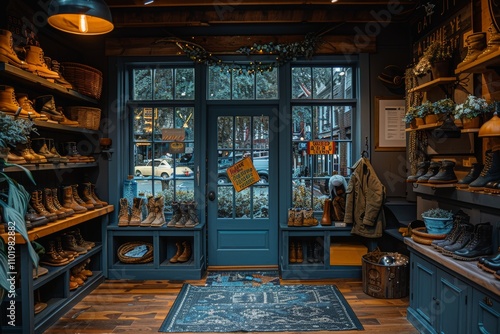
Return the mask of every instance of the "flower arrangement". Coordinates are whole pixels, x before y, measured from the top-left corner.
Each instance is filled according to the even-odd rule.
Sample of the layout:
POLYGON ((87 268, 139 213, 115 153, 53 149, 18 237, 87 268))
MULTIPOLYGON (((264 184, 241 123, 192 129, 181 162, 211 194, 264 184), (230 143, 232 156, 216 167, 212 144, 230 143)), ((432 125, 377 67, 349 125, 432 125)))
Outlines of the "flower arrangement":
POLYGON ((417 117, 417 111, 416 107, 412 107, 414 106, 410 107, 404 116, 402 120, 406 123, 408 124, 412 122, 417 117))
POLYGON ((453 214, 452 211, 445 210, 440 208, 432 208, 434 209, 430 209, 422 213, 421 216, 423 218, 445 218, 449 219, 453 218, 453 214))
POLYGON ((415 75, 420 76, 424 75, 431 70, 432 65, 438 62, 447 60, 451 59, 453 55, 452 53, 451 46, 447 43, 443 41, 438 41, 436 40, 429 45, 425 50, 416 65, 413 69, 415 75))
POLYGON ((15 147, 15 145, 21 143, 25 143, 28 141, 28 137, 30 133, 33 129, 33 123, 30 119, 15 118, 9 115, 0 112, 0 147, 2 148, 15 147))
POLYGON ((485 99, 481 98, 475 96, 470 94, 467 98, 464 103, 458 104, 455 107, 455 119, 471 119, 489 112, 492 112, 494 108, 494 104, 488 104, 485 99))
POLYGON ((417 117, 424 118, 425 118, 425 116, 434 114, 434 110, 433 103, 428 100, 416 107, 416 113, 417 117))
POLYGON ((455 112, 455 103, 452 99, 448 98, 446 98, 437 101, 432 104, 433 108, 433 111, 436 115, 453 113, 455 112))

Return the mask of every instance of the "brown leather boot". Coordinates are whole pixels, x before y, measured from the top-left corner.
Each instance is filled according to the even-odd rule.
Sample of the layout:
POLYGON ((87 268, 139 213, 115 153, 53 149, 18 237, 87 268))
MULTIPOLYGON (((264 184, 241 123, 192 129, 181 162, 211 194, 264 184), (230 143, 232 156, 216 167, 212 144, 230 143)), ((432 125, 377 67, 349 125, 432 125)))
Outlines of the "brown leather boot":
POLYGON ((186 241, 184 241, 183 243, 182 241, 183 250, 182 254, 177 258, 177 262, 181 262, 181 263, 189 261, 191 257, 192 253, 191 246, 190 242, 186 241))
POLYGON ((30 200, 31 205, 36 212, 40 215, 42 215, 49 219, 50 222, 55 221, 57 218, 57 214, 53 213, 50 213, 44 206, 42 202, 42 191, 40 190, 36 190, 32 192, 31 201, 30 200))
POLYGON ((176 263, 178 262, 178 258, 182 255, 184 250, 181 242, 176 242, 176 246, 177 250, 175 255, 168 261, 171 263, 176 263))
POLYGON ((44 56, 44 52, 39 46, 30 45, 26 47, 26 62, 30 65, 32 65, 29 70, 33 73, 41 77, 45 78, 56 79, 60 77, 58 73, 49 69, 45 61, 44 56))
POLYGON ((27 62, 20 60, 13 48, 13 41, 12 32, 8 30, 0 29, 0 62, 7 63, 22 69, 29 70, 31 66, 27 62))
POLYGON ((69 250, 64 250, 62 244, 62 240, 60 236, 57 236, 55 240, 55 246, 56 250, 61 257, 66 258, 70 261, 74 260, 79 255, 77 252, 69 250))
POLYGON ((75 213, 73 209, 69 208, 65 208, 59 201, 58 196, 58 189, 56 188, 52 188, 54 189, 51 189, 52 194, 52 198, 54 206, 56 209, 64 211, 66 213, 66 217, 72 216, 75 213))
POLYGON ((72 186, 71 184, 73 196, 74 201, 81 206, 85 207, 88 210, 92 210, 94 209, 94 205, 86 202, 82 200, 78 193, 78 184, 73 184, 72 186))
POLYGON ((82 189, 81 193, 81 197, 83 201, 87 204, 91 204, 95 208, 101 208, 103 207, 101 203, 96 201, 92 196, 91 193, 91 182, 81 183, 81 189, 82 189))
POLYGON ((54 205, 53 200, 53 195, 51 189, 47 188, 46 187, 43 191, 43 196, 42 200, 45 208, 51 213, 56 214, 58 219, 62 219, 67 217, 67 216, 66 212, 62 210, 58 210, 54 205))
POLYGON ((140 226, 140 224, 142 220, 142 213, 143 199, 141 198, 134 198, 133 201, 132 205, 130 218, 129 222, 129 226, 140 226))
POLYGON ((160 196, 155 199, 156 214, 157 212, 155 219, 151 224, 152 227, 159 227, 163 226, 166 222, 165 223, 164 208, 164 196, 160 196))
POLYGON ((81 233, 79 228, 75 228, 75 229, 67 233, 70 234, 71 234, 75 236, 75 239, 78 246, 85 248, 88 250, 93 249, 91 248, 95 247, 95 242, 90 241, 86 241, 83 237, 81 233))
POLYGON ((25 111, 26 111, 30 118, 37 120, 43 121, 47 121, 48 117, 44 115, 39 114, 34 108, 33 106, 33 102, 28 98, 28 94, 22 93, 16 93, 16 98, 20 107, 25 111))
POLYGON ((63 249, 77 252, 81 255, 87 253, 87 249, 83 247, 78 246, 78 245, 74 236, 75 235, 69 234, 63 234, 62 239, 62 241, 63 249))
MULTIPOLYGON (((155 201, 154 196, 149 196, 147 199, 147 208, 148 214, 146 218, 142 221, 141 220, 140 226, 146 227, 151 226, 151 223, 155 220, 156 216, 155 207, 155 201)), ((172 203, 173 207, 174 203, 172 203)))
POLYGON ((129 225, 130 215, 129 211, 129 207, 127 198, 121 198, 120 201, 120 208, 118 216, 118 226, 122 227, 127 226, 129 225))
POLYGON ((22 108, 18 103, 15 97, 14 87, 4 85, 0 85, 0 110, 7 113, 17 116, 27 117, 29 116, 28 112, 22 109, 22 108))
POLYGON ((108 205, 108 203, 102 200, 96 195, 95 190, 95 184, 90 183, 91 191, 91 195, 96 202, 100 203, 103 207, 108 205))
POLYGON ((63 196, 64 194, 63 201, 63 205, 65 208, 69 208, 73 210, 76 213, 83 213, 87 211, 87 208, 80 205, 74 200, 73 195, 73 189, 71 186, 67 186, 63 188, 63 196))
POLYGON ((62 266, 68 264, 70 261, 66 258, 62 258, 57 251, 55 245, 55 241, 53 240, 49 240, 48 245, 45 249, 45 253, 40 260, 40 263, 52 266, 62 266))
POLYGON ((299 240, 296 245, 297 256, 296 261, 298 263, 302 263, 304 259, 303 255, 303 251, 302 244, 299 240))

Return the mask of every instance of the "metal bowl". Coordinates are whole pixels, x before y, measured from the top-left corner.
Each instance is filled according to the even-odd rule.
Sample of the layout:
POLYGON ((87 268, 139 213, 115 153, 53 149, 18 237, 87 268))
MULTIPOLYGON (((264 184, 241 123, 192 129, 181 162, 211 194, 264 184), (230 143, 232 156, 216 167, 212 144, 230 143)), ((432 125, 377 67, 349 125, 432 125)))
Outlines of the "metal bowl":
POLYGON ((382 256, 379 261, 379 264, 387 266, 390 266, 394 264, 395 262, 395 258, 393 256, 385 255, 386 256, 382 256))

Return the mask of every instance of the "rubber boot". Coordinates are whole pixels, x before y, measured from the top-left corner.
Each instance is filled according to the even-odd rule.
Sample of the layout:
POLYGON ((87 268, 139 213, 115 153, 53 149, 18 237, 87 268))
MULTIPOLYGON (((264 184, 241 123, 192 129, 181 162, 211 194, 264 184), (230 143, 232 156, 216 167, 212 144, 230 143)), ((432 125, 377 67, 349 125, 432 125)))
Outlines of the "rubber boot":
POLYGON ((43 201, 44 206, 47 210, 48 211, 53 214, 56 214, 58 219, 62 219, 67 217, 67 216, 66 212, 62 210, 58 210, 54 205, 53 200, 53 195, 51 189, 47 188, 46 187, 43 191, 42 201, 43 201))
POLYGON ((20 60, 13 48, 13 41, 12 32, 8 30, 0 29, 0 62, 7 63, 22 69, 26 70, 33 69, 27 62, 20 60))
POLYGON ((53 199, 53 203, 55 207, 59 210, 65 211, 67 217, 74 215, 74 213, 75 213, 73 209, 64 207, 60 202, 58 196, 58 189, 56 188, 52 188, 51 190, 53 199))
POLYGON ((118 216, 118 226, 122 227, 130 225, 129 224, 130 215, 129 210, 129 206, 127 198, 121 198, 119 202, 120 204, 120 208, 118 216))
POLYGON ((416 182, 419 183, 427 183, 430 178, 436 175, 439 171, 441 167, 441 162, 437 161, 431 161, 428 169, 427 173, 419 177, 416 182))
POLYGON ((67 186, 63 188, 63 203, 62 203, 65 208, 69 208, 73 210, 76 213, 83 213, 87 211, 87 208, 78 204, 74 199, 73 196, 73 189, 71 186, 67 186))
POLYGON ((142 220, 142 213, 143 199, 141 198, 135 197, 137 198, 133 198, 133 202, 132 205, 130 218, 129 222, 129 226, 140 226, 140 224, 142 220))
POLYGON ((50 213, 45 207, 42 202, 42 191, 40 190, 36 190, 32 192, 31 197, 30 203, 34 210, 40 215, 42 215, 49 219, 50 222, 55 221, 57 218, 57 214, 53 213, 50 213))
POLYGON ((441 166, 437 174, 429 178, 428 182, 432 184, 443 184, 454 183, 458 181, 458 180, 454 171, 455 163, 454 161, 447 160, 443 160, 441 164, 441 166))
POLYGON ((19 105, 28 115, 31 118, 35 120, 46 121, 49 119, 46 115, 42 115, 35 110, 33 106, 33 102, 28 98, 28 94, 22 93, 16 93, 16 98, 19 105))
POLYGON ((72 185, 71 185, 73 192, 73 197, 76 203, 84 207, 88 210, 93 210, 95 209, 93 204, 89 203, 87 203, 80 198, 78 191, 78 184, 74 184, 72 185))
POLYGON ((459 68, 474 61, 483 51, 486 46, 486 32, 477 32, 479 33, 474 33, 468 36, 466 41, 468 50, 466 56, 461 63, 457 64, 457 68, 459 68))
POLYGON ((480 223, 475 226, 473 236, 470 242, 463 248, 454 252, 452 257, 459 260, 470 261, 476 260, 483 256, 488 255, 493 253, 492 238, 493 226, 489 223, 480 223))
POLYGON ((473 163, 471 168, 468 174, 463 178, 458 181, 456 185, 459 188, 467 188, 471 182, 472 182, 478 178, 484 166, 480 163, 473 163))
POLYGON ((13 114, 11 115, 17 116, 28 117, 29 115, 27 111, 23 110, 16 99, 14 88, 10 86, 4 85, 0 85, 0 110, 6 113, 13 114))
POLYGON ((199 224, 199 222, 196 210, 196 202, 192 201, 191 201, 187 203, 187 212, 189 216, 189 220, 186 222, 185 226, 186 228, 190 228, 194 227, 199 224))
POLYGON ((30 65, 32 65, 28 70, 37 75, 44 78, 56 79, 59 78, 59 74, 56 72, 49 69, 45 61, 44 56, 44 52, 40 47, 32 45, 26 46, 26 62, 30 65))
POLYGON ((500 150, 492 151, 488 150, 485 154, 486 154, 485 159, 484 166, 478 178, 469 184, 468 189, 472 191, 479 191, 483 190, 487 183, 492 181, 496 181, 500 180, 500 150))
POLYGON ((416 182, 418 178, 426 174, 430 165, 430 162, 428 161, 422 161, 417 164, 417 170, 415 174, 416 175, 411 175, 407 177, 406 182, 411 183, 412 183, 416 182))
POLYGON ((176 247, 176 254, 171 258, 169 260, 170 263, 176 263, 178 262, 178 258, 182 255, 183 251, 183 247, 181 242, 177 242, 175 243, 176 247))
POLYGON ((181 202, 180 205, 181 216, 179 220, 176 222, 175 227, 177 228, 181 228, 185 227, 186 224, 190 218, 190 217, 187 210, 187 203, 185 202, 181 202))
POLYGON ((159 227, 163 226, 166 222, 165 223, 164 208, 164 197, 162 196, 158 196, 155 200, 156 216, 154 220, 151 224, 151 227, 159 227))
POLYGON ((156 216, 155 207, 155 201, 154 196, 149 196, 147 199, 147 203, 146 205, 148 213, 148 214, 144 220, 140 222, 140 226, 145 227, 151 226, 151 223, 155 220, 156 216))
POLYGON ((190 260, 192 253, 191 245, 189 241, 183 241, 182 244, 183 248, 183 252, 182 253, 177 259, 177 261, 182 263, 190 260))
POLYGON ((167 227, 175 227, 176 223, 180 220, 182 216, 182 212, 180 208, 180 203, 174 201, 171 205, 173 210, 173 214, 172 219, 168 222, 167 227))
POLYGON ((86 182, 81 184, 82 189, 81 193, 81 197, 83 201, 87 204, 91 204, 95 208, 103 208, 102 204, 94 200, 94 199, 91 195, 91 184, 90 182, 86 182))

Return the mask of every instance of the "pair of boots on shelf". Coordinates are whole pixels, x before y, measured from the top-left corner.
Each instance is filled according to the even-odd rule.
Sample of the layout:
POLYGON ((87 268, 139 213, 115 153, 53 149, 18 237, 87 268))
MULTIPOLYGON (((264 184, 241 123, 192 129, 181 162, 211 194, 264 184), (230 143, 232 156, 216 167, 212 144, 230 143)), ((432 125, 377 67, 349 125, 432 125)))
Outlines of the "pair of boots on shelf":
MULTIPOLYGON (((322 262, 323 253, 322 252, 322 247, 319 243, 315 241, 310 241, 312 242, 307 242, 307 263, 318 263, 322 262)), ((302 241, 298 241, 291 241, 289 247, 289 263, 304 263, 304 254, 302 241)))
POLYGON ((492 253, 492 240, 493 226, 489 223, 481 223, 474 225, 469 222, 470 217, 461 210, 459 210, 454 216, 452 229, 443 240, 434 240, 431 244, 435 249, 443 254, 443 255, 452 257, 458 260, 469 261, 477 260, 479 258, 492 253))
POLYGON ((178 241, 174 244, 176 244, 176 254, 171 258, 169 260, 170 263, 183 263, 188 262, 191 258, 192 252, 191 245, 189 241, 178 241))
POLYGON ((70 160, 65 156, 61 156, 55 147, 53 139, 37 138, 32 140, 30 138, 26 144, 20 144, 14 149, 9 152, 7 159, 10 162, 17 164, 24 164, 28 163, 32 164, 47 163, 66 163, 70 160))
POLYGON ((118 226, 122 227, 129 226, 156 227, 161 227, 166 223, 164 213, 164 197, 160 195, 158 196, 148 196, 146 205, 148 213, 145 219, 143 216, 143 207, 145 204, 143 198, 133 198, 133 202, 130 207, 128 198, 120 198, 120 208, 118 216, 118 226))
POLYGON ((186 228, 193 228, 199 224, 199 220, 196 211, 196 201, 185 201, 181 202, 173 201, 172 204, 173 214, 172 219, 168 222, 167 227, 186 228))
POLYGON ((93 276, 93 272, 91 270, 87 269, 88 264, 90 263, 90 259, 88 259, 83 262, 75 266, 70 270, 71 274, 70 277, 69 286, 70 290, 74 290, 81 286, 85 283, 89 277, 93 276))
POLYGON ((41 264, 52 266, 63 266, 68 264, 81 255, 86 253, 94 247, 95 247, 95 242, 85 240, 81 234, 79 229, 74 229, 59 235, 57 235, 50 239, 45 243, 45 251, 40 260, 41 264))
POLYGON ((494 24, 491 24, 488 30, 489 34, 490 34, 488 40, 486 41, 486 32, 479 32, 471 34, 466 38, 467 53, 465 57, 462 62, 457 65, 458 70, 463 66, 471 63, 499 50, 500 48, 500 34, 495 27, 494 24))
POLYGON ((406 181, 410 183, 423 183, 440 184, 444 184, 457 183, 458 180, 454 170, 456 163, 450 160, 444 160, 442 161, 426 161, 420 162, 417 166, 417 171, 415 175, 408 176, 406 181))
POLYGON ((312 208, 307 208, 303 209, 299 208, 290 208, 288 211, 288 221, 287 225, 292 227, 309 227, 318 225, 318 220, 314 216, 314 212, 312 208))
POLYGON ((480 268, 485 271, 493 274, 495 278, 500 280, 500 248, 498 253, 494 255, 486 257, 480 257, 477 264, 479 268, 480 268))

